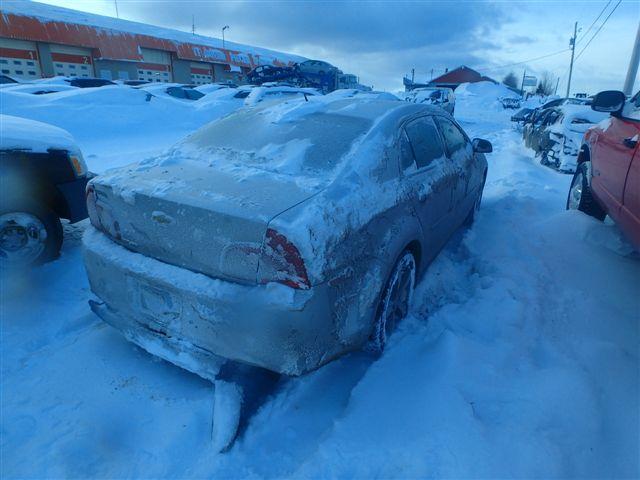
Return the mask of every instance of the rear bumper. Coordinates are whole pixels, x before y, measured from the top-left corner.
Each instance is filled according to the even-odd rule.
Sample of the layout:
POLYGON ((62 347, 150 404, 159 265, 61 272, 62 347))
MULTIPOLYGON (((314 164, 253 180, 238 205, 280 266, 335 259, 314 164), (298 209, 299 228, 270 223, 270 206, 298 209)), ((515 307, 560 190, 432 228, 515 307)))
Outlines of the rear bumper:
POLYGON ((93 303, 92 308, 102 319, 119 330, 130 340, 152 353, 208 379, 215 378, 221 359, 231 359, 289 375, 300 375, 327 362, 347 349, 336 337, 327 287, 322 285, 308 290, 295 290, 280 284, 246 286, 215 279, 132 252, 114 243, 91 226, 83 237, 85 263, 92 290, 104 303, 93 303))

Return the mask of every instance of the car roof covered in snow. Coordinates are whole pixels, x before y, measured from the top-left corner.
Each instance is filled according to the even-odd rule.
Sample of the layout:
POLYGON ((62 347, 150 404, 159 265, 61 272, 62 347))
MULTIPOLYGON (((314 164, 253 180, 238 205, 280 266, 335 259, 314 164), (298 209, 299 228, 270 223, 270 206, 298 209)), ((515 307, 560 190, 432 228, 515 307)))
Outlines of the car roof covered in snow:
POLYGON ((72 152, 80 151, 73 137, 67 131, 49 124, 19 117, 8 115, 0 114, 0 150, 25 150, 33 152, 42 153, 46 152, 51 149, 60 150, 66 150, 72 152))

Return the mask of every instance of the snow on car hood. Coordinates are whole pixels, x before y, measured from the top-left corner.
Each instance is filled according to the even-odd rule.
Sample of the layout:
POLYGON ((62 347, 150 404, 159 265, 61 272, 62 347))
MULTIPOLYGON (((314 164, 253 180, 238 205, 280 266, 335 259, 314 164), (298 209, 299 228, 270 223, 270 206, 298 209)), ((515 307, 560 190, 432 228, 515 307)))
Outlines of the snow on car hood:
POLYGON ((562 115, 563 113, 562 121, 557 122, 549 127, 549 131, 554 133, 567 135, 570 132, 583 134, 595 124, 609 117, 608 113, 599 112, 592 110, 590 106, 569 104, 561 107, 562 115))
POLYGON ((79 150, 73 137, 65 130, 45 123, 9 115, 0 114, 0 150, 10 150, 14 149, 27 150, 42 153, 46 152, 50 149, 57 149, 75 152, 79 150))

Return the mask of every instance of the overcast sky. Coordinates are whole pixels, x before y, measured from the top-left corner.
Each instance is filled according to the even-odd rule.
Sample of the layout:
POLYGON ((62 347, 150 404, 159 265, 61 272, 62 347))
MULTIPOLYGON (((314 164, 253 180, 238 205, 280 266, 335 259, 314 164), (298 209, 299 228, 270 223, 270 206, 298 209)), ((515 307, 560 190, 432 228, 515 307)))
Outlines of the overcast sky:
MULTIPOLYGON (((432 68, 434 76, 463 64, 499 80, 511 71, 521 78, 524 69, 538 75, 546 71, 560 80, 559 94, 565 90, 570 56, 569 50, 534 62, 528 60, 567 49, 575 20, 583 31, 578 34, 576 54, 580 53, 619 1, 511 1, 487 2, 475 1, 435 2, 263 1, 117 0, 120 18, 190 31, 193 14, 197 33, 219 37, 221 28, 230 25, 225 37, 233 41, 279 50, 328 61, 345 71, 359 75, 362 82, 378 89, 397 90, 402 89, 402 76, 415 68, 417 80, 429 80, 432 68), (524 61, 528 62, 511 66, 503 66, 524 61), (604 8, 601 18, 592 25, 604 8)), ((601 30, 576 61, 571 91, 592 93, 604 89, 622 89, 640 17, 640 0, 622 0, 601 30)), ((48 3, 109 16, 116 14, 114 0, 44 0, 48 3)), ((640 87, 636 80, 635 91, 640 87)))

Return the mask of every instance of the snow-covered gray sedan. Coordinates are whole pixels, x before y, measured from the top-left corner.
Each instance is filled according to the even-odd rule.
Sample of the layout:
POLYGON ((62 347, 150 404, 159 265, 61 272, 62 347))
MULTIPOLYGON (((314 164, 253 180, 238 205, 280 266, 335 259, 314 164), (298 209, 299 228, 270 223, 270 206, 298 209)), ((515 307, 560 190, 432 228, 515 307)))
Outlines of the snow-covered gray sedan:
POLYGON ((376 99, 332 99, 325 97, 312 97, 249 109, 242 109, 197 131, 161 156, 95 178, 88 186, 88 207, 92 225, 84 236, 86 267, 93 292, 101 300, 92 302, 93 311, 144 349, 211 380, 225 358, 291 375, 302 374, 363 345, 380 352, 393 328, 407 313, 414 284, 456 229, 472 219, 480 203, 487 170, 484 153, 491 151, 491 143, 477 138, 471 141, 457 123, 440 108, 376 99))

